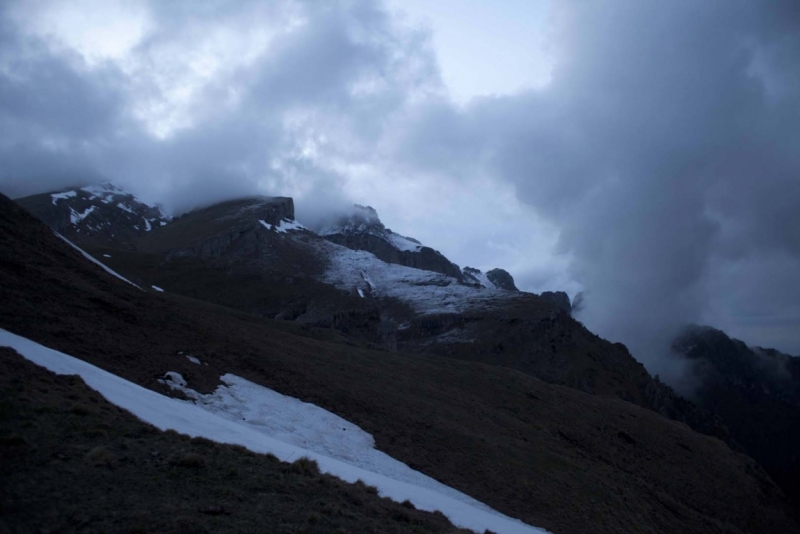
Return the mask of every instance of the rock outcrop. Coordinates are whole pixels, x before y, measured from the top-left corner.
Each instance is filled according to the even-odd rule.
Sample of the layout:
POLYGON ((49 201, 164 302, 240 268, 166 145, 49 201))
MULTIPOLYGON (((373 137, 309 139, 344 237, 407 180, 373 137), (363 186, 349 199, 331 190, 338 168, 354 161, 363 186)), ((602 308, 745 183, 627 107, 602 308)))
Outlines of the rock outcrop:
POLYGON ((548 291, 541 293, 540 297, 554 304, 567 313, 570 314, 572 313, 572 306, 569 297, 566 292, 560 291, 556 291, 554 292, 548 291))
POLYGON ((488 278, 497 288, 512 291, 519 291, 515 285, 513 277, 506 271, 502 269, 496 268, 487 272, 486 275, 488 278))

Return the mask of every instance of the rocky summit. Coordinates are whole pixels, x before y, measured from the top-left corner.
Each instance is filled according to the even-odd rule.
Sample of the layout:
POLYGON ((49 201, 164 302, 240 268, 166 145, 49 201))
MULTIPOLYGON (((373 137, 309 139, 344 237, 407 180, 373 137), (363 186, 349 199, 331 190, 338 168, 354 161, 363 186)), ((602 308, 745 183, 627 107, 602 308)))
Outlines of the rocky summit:
POLYGON ((498 288, 510 291, 519 291, 515 285, 513 277, 506 271, 499 268, 495 268, 486 273, 488 279, 498 288))

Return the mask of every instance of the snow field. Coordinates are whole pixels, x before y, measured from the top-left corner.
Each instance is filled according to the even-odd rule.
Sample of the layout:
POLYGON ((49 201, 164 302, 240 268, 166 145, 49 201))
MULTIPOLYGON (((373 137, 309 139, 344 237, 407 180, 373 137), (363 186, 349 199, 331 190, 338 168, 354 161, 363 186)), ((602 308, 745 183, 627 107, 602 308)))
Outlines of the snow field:
POLYGON ((497 290, 493 284, 485 288, 477 288, 461 284, 454 278, 438 273, 384 262, 369 252, 352 250, 348 248, 325 241, 315 245, 320 249, 320 254, 329 259, 328 270, 320 277, 322 282, 328 283, 345 290, 365 288, 364 283, 368 284, 371 297, 393 297, 408 303, 417 314, 459 313, 475 308, 496 306, 519 297, 520 293, 497 290))
MULTIPOLYGON (((315 406, 282 395, 232 375, 223 375, 226 384, 210 395, 197 395, 198 404, 166 397, 77 359, 0 329, 0 346, 9 346, 29 360, 58 374, 76 374, 110 402, 129 411, 142 420, 164 430, 171 429, 195 437, 204 437, 221 443, 238 444, 258 453, 271 453, 284 461, 292 461, 304 456, 316 461, 322 471, 351 482, 358 480, 377 487, 380 495, 401 502, 409 499, 418 509, 443 512, 455 525, 481 532, 487 529, 499 533, 540 533, 544 531, 503 515, 465 496, 474 503, 457 498, 459 492, 433 481, 448 491, 441 491, 425 485, 428 478, 385 455, 393 464, 378 456, 363 458, 372 444, 371 436, 352 424, 315 406), (405 481, 364 467, 371 466, 392 473, 408 470, 405 481), (299 440, 330 453, 324 454, 291 442, 299 440), (333 456, 355 458, 352 464, 333 456), (343 428, 341 439, 331 437, 339 434, 339 428, 343 428)), ((179 374, 170 372, 166 381, 185 389, 185 382, 179 374)))

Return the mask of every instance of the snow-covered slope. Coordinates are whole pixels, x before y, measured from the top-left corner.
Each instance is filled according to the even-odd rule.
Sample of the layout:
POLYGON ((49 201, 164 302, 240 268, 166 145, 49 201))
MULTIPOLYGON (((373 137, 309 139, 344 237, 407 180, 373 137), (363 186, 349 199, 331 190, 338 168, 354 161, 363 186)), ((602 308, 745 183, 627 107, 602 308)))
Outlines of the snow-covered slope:
POLYGON ((73 240, 90 240, 111 243, 128 242, 168 223, 170 219, 159 207, 148 204, 118 186, 108 183, 55 193, 47 193, 16 200, 16 201, 57 231, 73 240))
MULTIPOLYGON (((400 502, 408 500, 421 510, 441 510, 455 525, 481 532, 487 529, 498 533, 538 533, 545 532, 503 515, 457 491, 443 485, 376 451, 370 458, 362 459, 371 443, 371 437, 359 428, 315 406, 306 404, 231 375, 225 375, 228 386, 209 396, 195 395, 200 403, 171 399, 114 375, 85 362, 0 329, 0 346, 12 347, 27 359, 58 374, 77 374, 90 386, 114 404, 129 411, 141 419, 163 430, 171 429, 194 437, 201 436, 221 443, 238 444, 258 453, 271 453, 285 461, 306 457, 316 460, 321 470, 351 482, 358 480, 377 487, 381 495, 400 502), (289 408, 284 416, 272 414, 282 421, 280 425, 260 424, 258 417, 277 408, 289 408), (315 442, 314 447, 303 447, 291 442, 294 433, 305 437, 306 443, 315 442), (342 434, 350 430, 356 438, 330 439, 338 430, 342 424, 342 434), (326 444, 335 444, 330 455, 312 449, 326 450, 326 444), (244 422, 238 418, 244 414, 244 422)), ((169 373, 174 380, 182 383, 182 377, 169 373)))
POLYGON ((384 241, 389 245, 399 251, 418 252, 424 247, 418 240, 400 235, 385 227, 381 221, 375 209, 369 206, 363 206, 356 204, 349 213, 342 214, 333 218, 325 223, 319 228, 317 233, 323 237, 340 236, 356 237, 373 236, 384 241))
POLYGON ((412 307, 416 314, 459 313, 478 308, 484 309, 502 306, 520 295, 488 287, 478 287, 463 284, 457 279, 440 273, 384 262, 370 252, 351 249, 324 241, 316 244, 320 254, 328 260, 328 267, 320 280, 345 290, 356 291, 363 296, 373 298, 387 297, 399 299, 412 307))

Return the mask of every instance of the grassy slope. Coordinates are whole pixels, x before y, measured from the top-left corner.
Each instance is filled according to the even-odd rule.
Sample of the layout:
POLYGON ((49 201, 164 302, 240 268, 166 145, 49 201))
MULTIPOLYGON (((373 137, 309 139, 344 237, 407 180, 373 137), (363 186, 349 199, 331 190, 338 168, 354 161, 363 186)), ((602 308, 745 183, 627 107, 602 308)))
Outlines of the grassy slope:
POLYGON ((431 359, 364 350, 301 337, 269 328, 269 322, 250 320, 139 292, 106 275, 52 237, 48 230, 8 202, 0 207, 0 266, 4 283, 0 288, 0 326, 86 360, 150 388, 160 388, 155 379, 169 369, 183 373, 194 388, 207 392, 217 386, 219 374, 231 372, 328 409, 374 433, 378 447, 404 462, 515 517, 557 532, 737 532, 798 531, 779 491, 750 458, 731 452, 724 444, 629 403, 587 395, 565 387, 552 386, 512 370, 443 358, 431 359), (199 367, 188 362, 178 351, 191 353, 211 365, 199 367))
POLYGON ((74 376, 58 376, 23 359, 8 348, 0 352, 0 532, 98 532, 117 533, 157 532, 390 533, 445 533, 468 532, 454 528, 442 514, 423 512, 377 496, 375 489, 358 483, 352 485, 318 472, 314 463, 301 458, 290 464, 240 448, 161 431, 116 408, 74 376))

